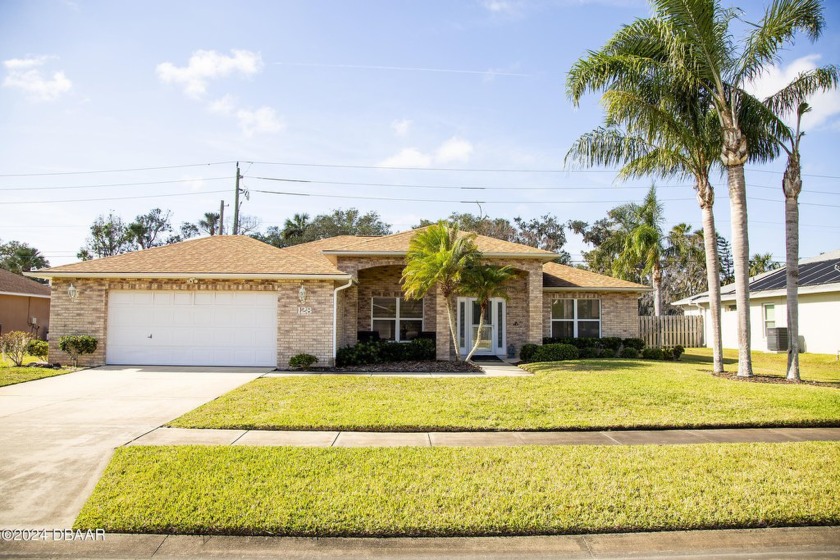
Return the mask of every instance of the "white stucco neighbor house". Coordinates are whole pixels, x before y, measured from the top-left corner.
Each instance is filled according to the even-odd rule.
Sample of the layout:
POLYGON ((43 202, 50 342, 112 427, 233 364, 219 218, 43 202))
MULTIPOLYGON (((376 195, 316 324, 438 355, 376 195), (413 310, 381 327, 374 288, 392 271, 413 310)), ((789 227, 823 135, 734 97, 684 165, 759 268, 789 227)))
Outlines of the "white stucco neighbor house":
MULTIPOLYGON (((840 248, 811 258, 800 260, 799 307, 799 330, 801 347, 803 352, 834 354, 840 352, 840 277, 840 248)), ((786 285, 785 266, 750 278, 750 312, 752 349, 764 351, 786 351, 786 331, 777 331, 787 327, 786 285), (781 341, 781 345, 773 343, 776 339, 781 341)), ((722 310, 722 340, 724 348, 738 348, 737 319, 734 283, 721 288, 722 310)), ((678 301, 672 304, 683 308, 686 315, 703 315, 706 345, 711 346, 711 322, 708 291, 678 301)))

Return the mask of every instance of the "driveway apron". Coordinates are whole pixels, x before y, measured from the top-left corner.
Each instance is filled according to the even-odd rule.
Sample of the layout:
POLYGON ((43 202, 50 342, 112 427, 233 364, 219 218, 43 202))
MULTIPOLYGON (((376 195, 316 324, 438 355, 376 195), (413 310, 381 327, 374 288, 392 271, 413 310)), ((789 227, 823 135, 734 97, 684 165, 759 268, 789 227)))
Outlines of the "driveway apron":
POLYGON ((264 374, 268 368, 162 368, 121 366, 98 368, 0 388, 0 528, 69 528, 109 461, 114 449, 207 402, 264 374))

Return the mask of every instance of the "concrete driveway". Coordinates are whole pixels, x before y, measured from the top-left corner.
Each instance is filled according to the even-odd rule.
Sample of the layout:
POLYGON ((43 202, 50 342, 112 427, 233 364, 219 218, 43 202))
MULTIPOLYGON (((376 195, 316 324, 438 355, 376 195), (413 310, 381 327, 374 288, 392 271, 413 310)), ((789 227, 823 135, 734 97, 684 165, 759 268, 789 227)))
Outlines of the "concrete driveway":
POLYGON ((69 528, 108 463, 114 449, 203 404, 262 375, 268 368, 181 368, 110 366, 0 388, 0 528, 69 528))

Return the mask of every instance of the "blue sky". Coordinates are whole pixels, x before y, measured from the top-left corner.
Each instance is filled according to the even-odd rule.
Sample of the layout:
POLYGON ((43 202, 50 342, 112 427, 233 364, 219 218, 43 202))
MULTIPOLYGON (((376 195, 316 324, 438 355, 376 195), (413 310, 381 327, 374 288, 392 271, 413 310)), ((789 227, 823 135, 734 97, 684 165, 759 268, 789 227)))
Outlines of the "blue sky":
MULTIPOLYGON (((54 265, 73 262, 95 216, 113 210, 127 220, 156 206, 173 211, 174 222, 191 221, 233 199, 233 163, 149 169, 242 160, 245 187, 252 192, 242 212, 259 218, 265 227, 280 224, 295 212, 322 213, 338 207, 375 210, 397 230, 407 229, 423 218, 441 218, 453 211, 478 213, 477 199, 489 217, 537 217, 548 212, 567 219, 597 220, 618 203, 641 199, 650 181, 616 183, 612 172, 569 173, 563 170, 563 157, 575 138, 601 123, 598 95, 588 96, 577 109, 564 96, 565 75, 572 63, 588 49, 598 48, 620 25, 649 14, 646 2, 630 0, 288 1, 284 2, 5 0, 0 5, 0 122, 5 138, 0 144, 0 239, 25 241, 41 249, 54 265), (308 197, 264 194, 260 190, 307 193, 308 197), (259 177, 314 181, 309 183, 267 181, 259 177), (123 169, 144 170, 106 173, 79 172, 123 169)), ((840 95, 836 92, 816 98, 803 147, 802 256, 809 256, 840 247, 840 95)), ((781 161, 747 170, 751 252, 771 252, 781 260, 784 254, 781 161)), ((826 1, 827 30, 816 44, 800 39, 755 88, 761 93, 773 91, 802 68, 840 63, 840 6, 826 1)), ((658 181, 669 226, 684 221, 700 227, 699 210, 688 182, 658 181)), ((729 212, 725 188, 719 188, 715 213, 721 233, 729 237, 729 212)), ((572 234, 567 247, 577 261, 586 247, 572 234)))

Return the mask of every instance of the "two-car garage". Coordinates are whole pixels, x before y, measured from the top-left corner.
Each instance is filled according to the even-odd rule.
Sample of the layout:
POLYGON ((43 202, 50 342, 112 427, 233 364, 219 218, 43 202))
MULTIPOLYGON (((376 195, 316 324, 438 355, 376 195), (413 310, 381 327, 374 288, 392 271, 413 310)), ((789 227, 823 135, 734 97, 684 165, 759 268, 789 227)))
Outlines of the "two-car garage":
POLYGON ((108 297, 106 363, 113 364, 205 366, 275 366, 277 362, 277 293, 272 291, 130 290, 109 290, 108 297))

